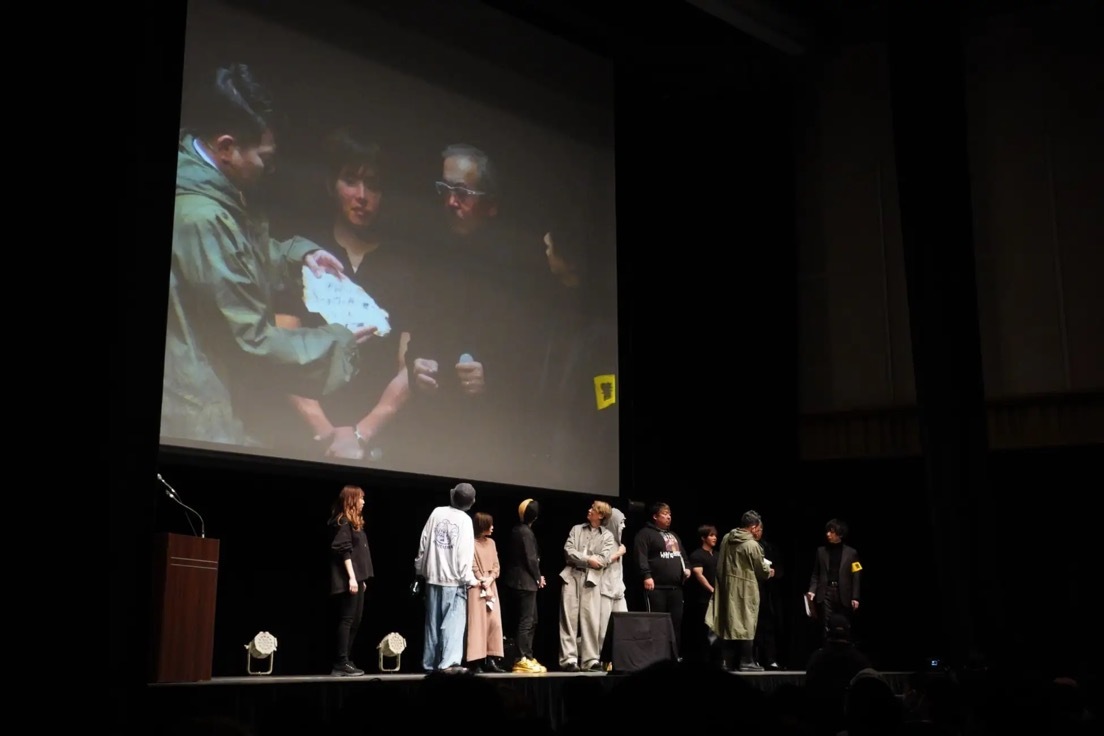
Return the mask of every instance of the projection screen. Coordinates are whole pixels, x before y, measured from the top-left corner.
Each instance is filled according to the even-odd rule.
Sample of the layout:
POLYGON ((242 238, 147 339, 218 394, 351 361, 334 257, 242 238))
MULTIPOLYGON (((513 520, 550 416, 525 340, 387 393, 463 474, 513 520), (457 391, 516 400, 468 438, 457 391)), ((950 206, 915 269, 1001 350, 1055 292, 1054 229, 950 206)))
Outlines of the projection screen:
POLYGON ((474 2, 467 25, 453 20, 455 35, 426 31, 342 2, 310 3, 311 23, 301 26, 228 0, 195 0, 189 3, 173 228, 171 248, 160 437, 163 448, 340 465, 601 494, 618 493, 618 363, 612 75, 611 64, 474 2))

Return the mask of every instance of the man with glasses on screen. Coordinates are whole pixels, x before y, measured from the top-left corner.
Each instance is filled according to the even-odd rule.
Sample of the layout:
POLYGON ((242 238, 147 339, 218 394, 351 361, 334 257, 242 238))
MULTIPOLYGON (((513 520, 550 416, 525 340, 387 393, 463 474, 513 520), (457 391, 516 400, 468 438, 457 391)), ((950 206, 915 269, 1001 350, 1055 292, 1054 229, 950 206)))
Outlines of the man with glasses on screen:
POLYGON ((410 412, 416 419, 420 461, 435 464, 431 471, 447 474, 475 474, 503 482, 524 482, 531 479, 521 437, 544 342, 539 314, 549 282, 539 250, 526 240, 528 234, 501 221, 501 192, 496 168, 486 152, 467 144, 454 144, 442 151, 442 177, 434 183, 441 218, 435 231, 428 236, 423 253, 423 318, 406 351, 412 389, 410 412))
POLYGON ((470 236, 489 224, 498 215, 497 187, 496 175, 489 157, 480 150, 465 144, 457 144, 448 147, 442 154, 443 160, 442 179, 435 183, 437 194, 443 198, 448 227, 457 236, 470 236))
POLYGON ((340 262, 312 242, 299 239, 279 243, 270 239, 266 220, 253 203, 260 183, 275 170, 276 145, 271 98, 243 63, 218 69, 197 99, 186 101, 183 113, 188 122, 179 142, 163 387, 161 437, 245 446, 262 444, 250 427, 265 423, 267 410, 289 392, 319 397, 347 383, 357 371, 357 344, 371 335, 373 327, 354 332, 343 326, 331 325, 308 329, 280 329, 275 324, 273 305, 275 292, 297 278, 304 264, 316 273, 342 271, 340 262))

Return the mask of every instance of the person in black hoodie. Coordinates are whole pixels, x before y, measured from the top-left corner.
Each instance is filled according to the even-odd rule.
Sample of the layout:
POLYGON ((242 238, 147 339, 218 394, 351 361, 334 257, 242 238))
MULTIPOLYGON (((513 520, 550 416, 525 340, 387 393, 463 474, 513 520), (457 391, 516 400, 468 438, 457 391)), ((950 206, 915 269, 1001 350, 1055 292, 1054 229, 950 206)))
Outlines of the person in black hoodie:
POLYGON ((681 630, 684 606, 683 585, 691 573, 681 540, 670 529, 672 517, 670 507, 667 503, 659 502, 652 506, 652 520, 635 535, 634 548, 637 565, 642 577, 647 607, 650 612, 669 612, 674 630, 677 648, 681 653, 681 630))

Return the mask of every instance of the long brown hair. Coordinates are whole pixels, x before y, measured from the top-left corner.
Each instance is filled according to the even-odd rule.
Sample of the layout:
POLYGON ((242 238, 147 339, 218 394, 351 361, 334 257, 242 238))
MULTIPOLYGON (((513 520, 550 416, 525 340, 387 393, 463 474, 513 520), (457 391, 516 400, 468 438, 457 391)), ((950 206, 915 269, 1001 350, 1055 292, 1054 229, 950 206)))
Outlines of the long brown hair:
POLYGON ((365 494, 361 487, 353 485, 346 485, 340 493, 333 506, 333 517, 336 522, 340 523, 342 519, 347 520, 352 526, 354 530, 359 531, 363 528, 364 522, 361 514, 357 507, 360 499, 364 498, 365 494))

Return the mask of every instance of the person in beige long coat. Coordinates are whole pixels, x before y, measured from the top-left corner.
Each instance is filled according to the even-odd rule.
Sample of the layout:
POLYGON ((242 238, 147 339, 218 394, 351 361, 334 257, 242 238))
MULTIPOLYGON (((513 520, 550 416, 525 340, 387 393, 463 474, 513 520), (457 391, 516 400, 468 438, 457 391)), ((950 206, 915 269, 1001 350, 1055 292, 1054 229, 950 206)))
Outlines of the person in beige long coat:
POLYGON ((562 581, 559 629, 560 633, 559 662, 561 670, 567 672, 592 671, 605 671, 600 661, 601 601, 601 586, 602 578, 616 549, 613 534, 601 524, 613 511, 607 502, 595 500, 587 511, 587 522, 573 526, 564 545, 566 565, 559 575, 562 581))
POLYGON ((502 614, 497 584, 501 568, 496 546, 491 536, 493 532, 493 516, 483 512, 476 512, 473 519, 475 537, 473 571, 479 583, 469 589, 467 600, 468 607, 466 651, 469 668, 498 673, 507 671, 497 663, 504 655, 502 614))
POLYGON ((706 612, 706 624, 723 642, 736 641, 739 654, 738 671, 763 671, 762 667, 755 663, 753 648, 760 602, 759 581, 769 579, 774 573, 759 541, 763 532, 762 519, 757 512, 750 510, 742 515, 739 527, 728 532, 722 540, 717 557, 716 584, 706 612))

